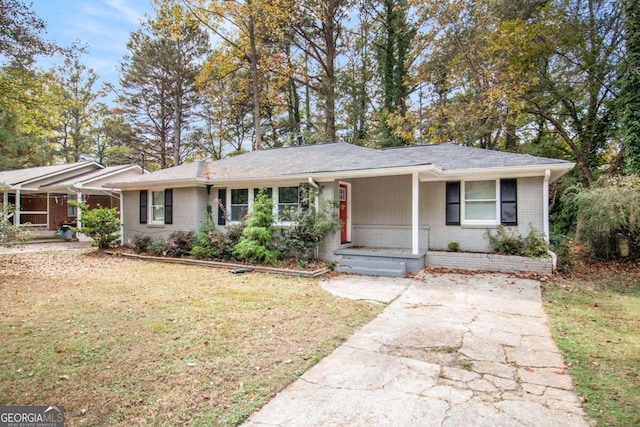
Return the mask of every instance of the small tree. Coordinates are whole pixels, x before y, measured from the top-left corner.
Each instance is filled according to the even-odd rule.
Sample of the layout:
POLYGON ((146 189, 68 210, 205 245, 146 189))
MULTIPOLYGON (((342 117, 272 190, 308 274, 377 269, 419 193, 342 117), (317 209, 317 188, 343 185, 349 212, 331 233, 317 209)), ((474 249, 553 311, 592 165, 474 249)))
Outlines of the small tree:
POLYGON ((581 241, 590 244, 597 256, 607 258, 617 253, 615 242, 621 238, 627 240, 630 246, 629 256, 640 257, 640 176, 631 175, 604 179, 597 182, 593 187, 582 190, 576 197, 578 212, 577 238, 581 241))
POLYGON ((317 190, 309 187, 302 187, 302 205, 290 211, 288 215, 293 224, 289 227, 283 230, 283 242, 285 249, 293 253, 296 259, 310 259, 315 257, 315 251, 319 246, 327 235, 340 230, 341 226, 339 215, 335 201, 327 201, 323 203, 317 211, 311 201, 315 198, 317 190))
POLYGON ((273 200, 261 189, 254 202, 252 214, 248 220, 239 242, 234 248, 233 254, 240 259, 255 262, 273 264, 278 260, 279 252, 274 248, 273 241, 273 200))
POLYGON ((19 246, 23 245, 31 239, 30 233, 26 230, 19 226, 15 226, 8 220, 15 211, 15 206, 8 204, 6 205, 0 204, 0 246, 9 247, 19 246))
POLYGON ((104 208, 100 207, 91 210, 86 202, 68 202, 80 208, 82 216, 81 227, 76 230, 85 234, 93 239, 99 249, 107 249, 118 241, 120 229, 120 218, 119 211, 115 208, 104 208))

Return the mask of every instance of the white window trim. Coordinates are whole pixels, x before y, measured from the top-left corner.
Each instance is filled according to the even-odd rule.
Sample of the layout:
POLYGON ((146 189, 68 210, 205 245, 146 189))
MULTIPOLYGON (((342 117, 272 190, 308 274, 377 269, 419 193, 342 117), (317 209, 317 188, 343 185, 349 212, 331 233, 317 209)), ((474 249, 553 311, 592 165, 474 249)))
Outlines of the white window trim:
POLYGON ((166 205, 166 201, 164 199, 164 195, 165 189, 160 190, 149 190, 148 211, 148 223, 156 225, 165 225, 165 217, 166 213, 164 210, 166 205), (153 205, 153 193, 163 193, 163 205, 162 203, 163 211, 163 220, 154 220, 154 206, 161 206, 159 205, 153 205))
MULTIPOLYGON (((273 206, 272 211, 274 218, 273 226, 290 226, 294 223, 291 221, 280 221, 278 217, 279 193, 279 189, 285 187, 300 187, 301 183, 298 183, 293 185, 274 185, 254 187, 247 187, 227 188, 227 193, 225 206, 228 206, 228 211, 231 215, 231 210, 232 192, 235 190, 239 190, 248 189, 248 212, 249 214, 253 212, 253 207, 255 199, 254 193, 256 189, 268 188, 272 188, 272 196, 273 206)), ((227 223, 230 224, 237 224, 242 221, 233 220, 229 216, 227 223)))
MULTIPOLYGON (((228 206, 228 211, 229 217, 227 222, 231 224, 239 224, 242 220, 232 220, 232 195, 233 191, 242 190, 248 190, 247 199, 247 214, 250 214, 253 210, 254 197, 253 192, 253 187, 239 187, 237 188, 229 188, 227 196, 227 202, 225 206, 228 206)), ((236 206, 244 206, 244 204, 236 204, 236 206)))
POLYGON ((460 194, 461 201, 460 206, 460 222, 461 226, 467 225, 468 226, 496 226, 500 224, 500 202, 501 198, 500 189, 500 179, 480 179, 476 180, 460 181, 461 185, 460 194), (480 182, 483 181, 494 181, 496 189, 496 199, 483 199, 473 200, 476 202, 495 202, 495 220, 470 220, 466 219, 466 182, 480 182))

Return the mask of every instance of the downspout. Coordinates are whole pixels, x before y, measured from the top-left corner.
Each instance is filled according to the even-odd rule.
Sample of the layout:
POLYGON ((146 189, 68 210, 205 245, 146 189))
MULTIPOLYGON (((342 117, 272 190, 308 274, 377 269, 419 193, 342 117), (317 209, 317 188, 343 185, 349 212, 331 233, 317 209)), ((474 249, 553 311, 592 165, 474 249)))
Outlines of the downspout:
POLYGON ((546 238, 547 242, 549 242, 549 236, 550 238, 549 231, 549 182, 551 173, 549 169, 546 169, 543 181, 543 232, 546 238))
MULTIPOLYGON (((309 176, 308 179, 308 183, 316 189, 318 190, 315 195, 314 200, 315 208, 316 212, 319 212, 319 193, 320 189, 318 184, 315 182, 311 176, 309 176)), ((319 246, 316 246, 314 255, 316 259, 319 258, 319 246)))
MULTIPOLYGON (((546 169, 543 181, 543 232, 545 237, 548 244, 550 240, 549 217, 549 182, 551 173, 549 169, 546 169)), ((552 267, 555 272, 557 265, 557 256, 554 252, 549 249, 547 252, 550 256, 552 260, 552 267)))

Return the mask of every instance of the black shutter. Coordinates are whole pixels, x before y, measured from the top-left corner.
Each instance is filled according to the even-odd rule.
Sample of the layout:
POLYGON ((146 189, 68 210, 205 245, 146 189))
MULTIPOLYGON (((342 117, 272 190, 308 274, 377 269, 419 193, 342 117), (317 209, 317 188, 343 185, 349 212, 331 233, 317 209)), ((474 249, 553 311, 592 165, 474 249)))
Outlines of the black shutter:
POLYGON ((173 189, 165 189, 164 194, 164 201, 165 205, 164 208, 165 212, 164 219, 165 217, 164 224, 173 224, 173 189))
POLYGON ((147 224, 148 220, 147 218, 148 212, 148 190, 141 190, 139 193, 139 214, 140 224, 147 224))
POLYGON ((517 179, 502 179, 500 182, 501 223, 505 225, 517 225, 517 179))
POLYGON ((226 202, 226 189, 219 189, 218 192, 218 217, 217 224, 222 226, 226 225, 226 213, 224 207, 224 206, 226 202))
POLYGON ((446 182, 446 225, 460 225, 460 182, 446 182))

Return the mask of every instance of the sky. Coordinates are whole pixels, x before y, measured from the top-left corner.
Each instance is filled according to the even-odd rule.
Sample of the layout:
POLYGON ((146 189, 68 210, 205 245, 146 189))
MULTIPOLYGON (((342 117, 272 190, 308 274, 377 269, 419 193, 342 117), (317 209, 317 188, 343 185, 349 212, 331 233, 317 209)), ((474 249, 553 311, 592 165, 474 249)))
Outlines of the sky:
MULTIPOLYGON (((31 9, 47 23, 47 30, 44 38, 64 47, 71 46, 74 41, 79 41, 81 45, 86 46, 87 53, 81 57, 81 62, 96 73, 100 78, 99 82, 108 82, 117 86, 119 76, 118 69, 123 57, 128 53, 126 46, 130 32, 137 30, 146 14, 153 15, 152 0, 31 0, 32 4, 31 9)), ((63 63, 60 58, 41 58, 38 63, 46 70, 55 64, 63 63)), ((94 89, 99 90, 99 84, 94 89)), ((23 0, 27 4, 30 0, 23 0)))

